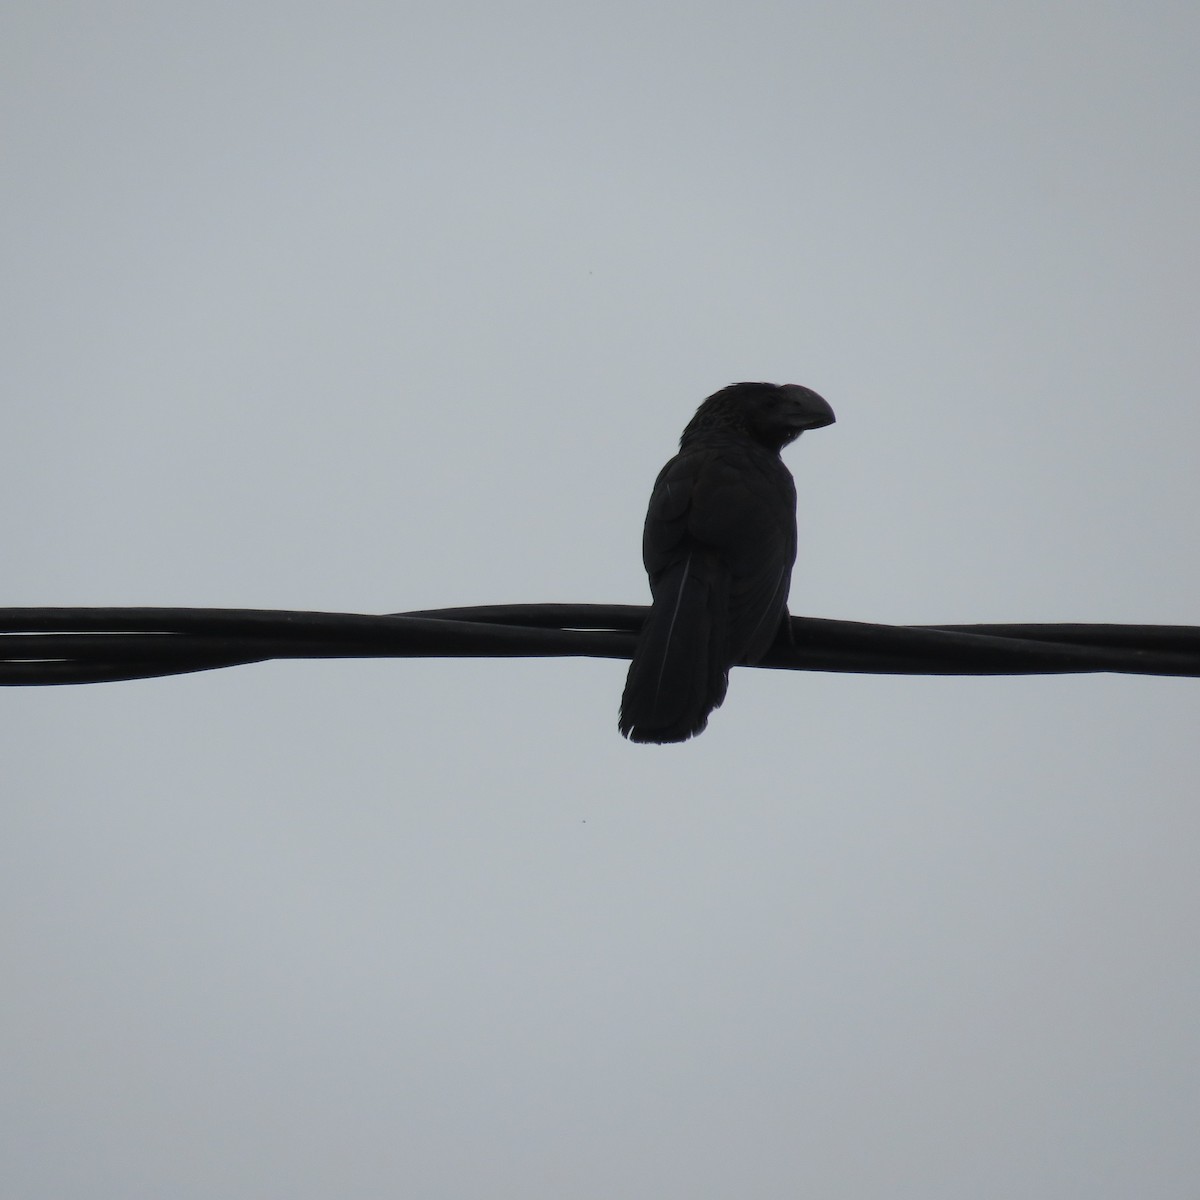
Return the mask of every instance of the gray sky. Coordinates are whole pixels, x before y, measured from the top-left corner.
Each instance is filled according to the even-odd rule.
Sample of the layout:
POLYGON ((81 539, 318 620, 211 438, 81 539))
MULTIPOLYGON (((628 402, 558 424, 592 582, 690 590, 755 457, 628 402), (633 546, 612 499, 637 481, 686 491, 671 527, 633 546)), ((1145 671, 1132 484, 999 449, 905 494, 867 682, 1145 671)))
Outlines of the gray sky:
MULTIPOLYGON (((513 601, 645 601, 639 531, 651 482, 701 398, 737 378, 803 382, 827 396, 840 420, 786 452, 801 498, 793 613, 892 622, 1031 620, 1200 624, 1197 553, 1200 10, 1191 4, 271 4, 8 4, 0 24, 3 226, 0 487, 7 605, 246 605, 362 611, 513 601)), ((908 679, 739 671, 707 734, 680 748, 631 747, 615 731, 624 664, 569 660, 277 663, 167 681, 2 692, 0 1152, 6 1195, 41 1198, 572 1197, 1193 1198, 1200 1165, 1198 681, 1124 678, 908 679)))

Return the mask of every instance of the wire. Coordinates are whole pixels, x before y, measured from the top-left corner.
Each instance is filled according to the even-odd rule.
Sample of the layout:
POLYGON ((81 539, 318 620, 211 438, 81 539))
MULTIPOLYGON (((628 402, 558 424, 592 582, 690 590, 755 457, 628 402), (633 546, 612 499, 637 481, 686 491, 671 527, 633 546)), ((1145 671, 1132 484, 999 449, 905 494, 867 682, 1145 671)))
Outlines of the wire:
MULTIPOLYGON (((276 659, 412 657, 566 657, 631 658, 646 608, 638 606, 587 604, 515 604, 442 609, 383 615, 272 610, 168 608, 0 608, 0 686, 39 686, 132 680, 223 668, 276 659)), ((992 624, 929 626, 894 626, 793 616, 790 620, 791 646, 781 637, 758 666, 775 669, 863 673, 955 675, 1047 674, 1101 672, 1200 677, 1200 627, 1084 624, 992 624)))

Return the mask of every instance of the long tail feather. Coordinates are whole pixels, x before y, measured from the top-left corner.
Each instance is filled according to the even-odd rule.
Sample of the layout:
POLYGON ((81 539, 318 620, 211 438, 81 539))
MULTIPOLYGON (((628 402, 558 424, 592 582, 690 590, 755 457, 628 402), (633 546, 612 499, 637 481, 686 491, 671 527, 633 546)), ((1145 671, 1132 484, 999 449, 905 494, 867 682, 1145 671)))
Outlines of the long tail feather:
POLYGON ((635 742, 667 743, 684 741, 704 730, 710 713, 721 704, 726 692, 729 666, 726 645, 729 572, 714 555, 695 552, 666 570, 654 585, 654 599, 631 664, 621 704, 620 731, 635 742))

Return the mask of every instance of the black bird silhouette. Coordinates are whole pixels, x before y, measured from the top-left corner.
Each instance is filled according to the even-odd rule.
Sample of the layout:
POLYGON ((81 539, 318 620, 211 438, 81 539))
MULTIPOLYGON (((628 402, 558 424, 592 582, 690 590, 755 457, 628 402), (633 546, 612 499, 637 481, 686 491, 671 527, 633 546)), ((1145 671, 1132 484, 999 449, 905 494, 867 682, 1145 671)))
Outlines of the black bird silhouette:
POLYGON ((679 453, 664 466, 654 485, 644 528, 643 555, 653 598, 629 671, 621 704, 619 730, 634 742, 667 743, 684 741, 704 730, 710 714, 725 698, 730 667, 759 660, 775 639, 787 617, 787 599, 797 546, 795 486, 779 452, 804 431, 834 423, 834 413, 822 396, 803 386, 747 382, 731 384, 705 399, 682 434, 679 453))

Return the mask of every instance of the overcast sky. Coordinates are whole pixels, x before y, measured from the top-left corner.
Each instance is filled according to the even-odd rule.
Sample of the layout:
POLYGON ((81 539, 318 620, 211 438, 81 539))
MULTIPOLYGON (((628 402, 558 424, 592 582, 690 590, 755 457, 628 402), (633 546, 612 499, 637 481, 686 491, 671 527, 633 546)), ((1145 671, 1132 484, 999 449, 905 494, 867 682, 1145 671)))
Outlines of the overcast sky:
MULTIPOLYGON (((370 612, 515 601, 645 602, 639 533, 651 482, 701 398, 734 379, 805 383, 829 398, 839 421, 787 450, 801 502, 793 613, 884 622, 1079 621, 1199 624, 1200 254, 1200 9, 1189 3, 366 3, 10 3, 0 19, 3 604, 239 606, 370 612)), ((924 679, 739 670, 707 733, 682 747, 632 747, 615 730, 625 664, 608 660, 273 663, 169 680, 1 693, 0 1177, 19 1200, 316 1200, 327 1197, 757 1198, 1194 1200, 1200 1170, 1199 681, 1113 677, 924 679)))

